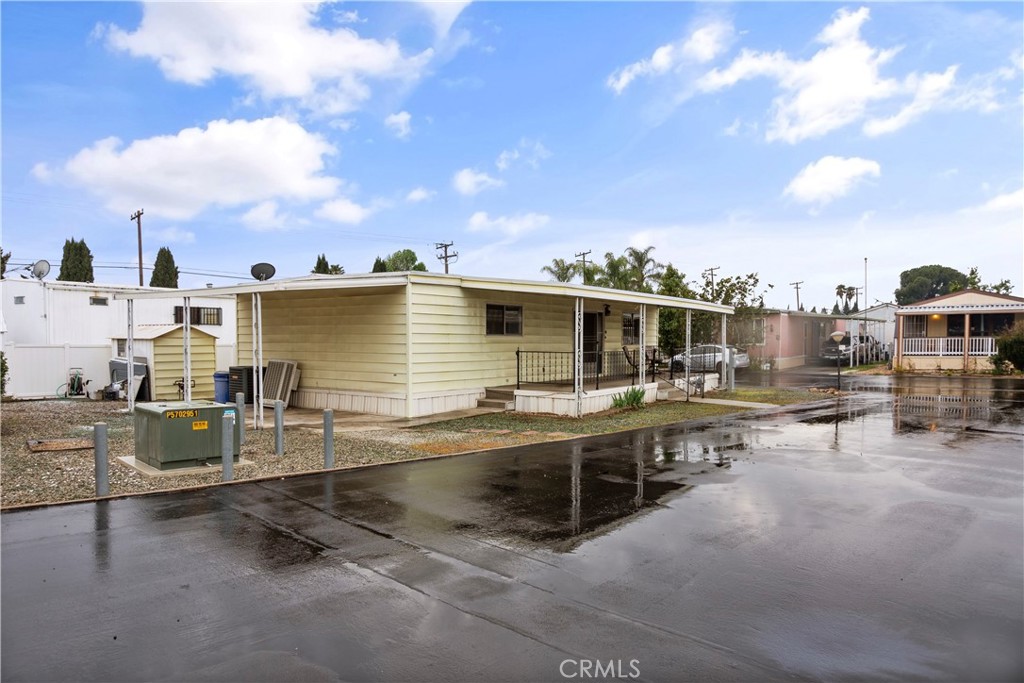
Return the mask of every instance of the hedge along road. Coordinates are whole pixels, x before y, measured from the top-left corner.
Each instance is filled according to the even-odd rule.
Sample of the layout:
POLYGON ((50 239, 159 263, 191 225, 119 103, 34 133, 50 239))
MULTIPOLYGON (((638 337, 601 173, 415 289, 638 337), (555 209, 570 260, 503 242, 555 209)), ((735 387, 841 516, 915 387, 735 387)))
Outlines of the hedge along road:
POLYGON ((1022 518, 1022 404, 1013 396, 981 391, 965 396, 863 394, 803 411, 737 416, 697 426, 678 425, 445 459, 142 497, 10 512, 2 514, 2 680, 560 680, 598 671, 647 680, 738 680, 796 678, 1019 680, 1022 676, 1024 525, 1022 518))

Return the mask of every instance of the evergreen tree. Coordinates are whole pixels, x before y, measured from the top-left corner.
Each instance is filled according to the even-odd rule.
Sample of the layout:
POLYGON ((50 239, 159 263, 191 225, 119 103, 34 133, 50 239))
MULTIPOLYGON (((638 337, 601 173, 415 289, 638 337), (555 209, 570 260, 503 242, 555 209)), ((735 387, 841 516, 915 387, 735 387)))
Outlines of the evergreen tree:
POLYGON ((385 261, 378 256, 375 260, 371 271, 372 273, 387 272, 387 265, 385 261))
POLYGON ((414 251, 410 249, 404 249, 389 255, 385 260, 386 268, 387 272, 398 272, 415 271, 426 272, 427 268, 423 263, 419 261, 414 251))
POLYGON ((317 259, 314 267, 310 273, 317 274, 329 274, 329 265, 325 254, 320 254, 317 259))
POLYGON ((78 241, 73 238, 65 241, 59 274, 56 279, 60 281, 79 282, 94 282, 94 277, 92 264, 93 258, 89 249, 84 240, 78 241))
POLYGON ((7 264, 11 256, 11 252, 3 252, 2 248, 0 248, 0 278, 4 277, 6 270, 7 264))
POLYGON ((157 254, 153 272, 149 285, 154 287, 178 288, 178 283, 179 269, 176 267, 173 256, 169 248, 165 247, 161 247, 157 254))
POLYGON ((841 315, 841 312, 842 314, 837 301, 837 303, 835 303, 831 312, 832 315, 836 316, 841 315))

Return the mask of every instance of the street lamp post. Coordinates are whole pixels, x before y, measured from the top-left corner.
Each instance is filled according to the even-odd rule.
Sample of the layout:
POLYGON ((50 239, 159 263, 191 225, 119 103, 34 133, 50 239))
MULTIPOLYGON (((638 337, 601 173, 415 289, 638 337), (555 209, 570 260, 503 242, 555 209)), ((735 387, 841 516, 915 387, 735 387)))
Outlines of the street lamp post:
POLYGON ((840 391, 841 354, 840 342, 845 335, 844 332, 838 330, 831 333, 830 337, 836 345, 837 379, 837 392, 840 391))

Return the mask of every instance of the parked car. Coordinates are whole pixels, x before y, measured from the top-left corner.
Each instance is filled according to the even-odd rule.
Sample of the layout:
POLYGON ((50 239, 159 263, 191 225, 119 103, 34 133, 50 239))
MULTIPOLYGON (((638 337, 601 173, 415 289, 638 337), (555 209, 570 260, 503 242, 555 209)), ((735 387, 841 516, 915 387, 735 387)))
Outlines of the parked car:
MULTIPOLYGON (((673 371, 683 371, 688 364, 690 370, 698 372, 709 371, 721 372, 722 364, 722 346, 708 344, 692 347, 689 352, 678 354, 672 357, 671 363, 673 371)), ((746 351, 730 345, 726 347, 726 359, 735 358, 735 366, 737 370, 749 368, 750 360, 746 351)))
POLYGON ((821 347, 821 358, 827 362, 835 363, 838 358, 843 362, 849 363, 852 354, 859 351, 859 341, 855 338, 851 339, 851 335, 847 331, 838 344, 830 338, 826 338, 821 347))

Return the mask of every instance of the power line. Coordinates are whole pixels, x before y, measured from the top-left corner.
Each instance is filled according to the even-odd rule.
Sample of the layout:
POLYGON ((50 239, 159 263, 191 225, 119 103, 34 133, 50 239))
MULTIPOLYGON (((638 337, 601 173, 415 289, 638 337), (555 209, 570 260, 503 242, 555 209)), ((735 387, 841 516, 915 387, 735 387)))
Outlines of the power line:
POLYGON ((435 249, 444 251, 443 255, 438 255, 437 258, 444 261, 445 274, 449 274, 449 261, 451 259, 453 263, 458 261, 458 254, 456 251, 449 254, 448 249, 454 245, 453 241, 448 243, 435 243, 435 249))

